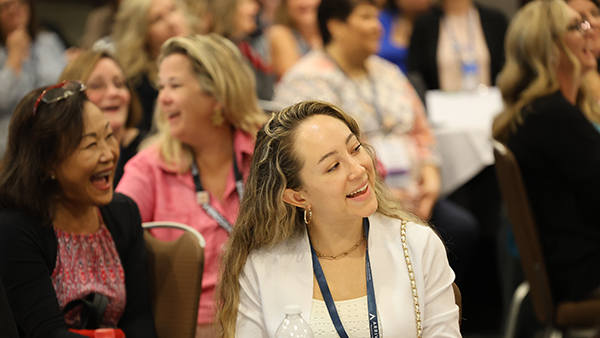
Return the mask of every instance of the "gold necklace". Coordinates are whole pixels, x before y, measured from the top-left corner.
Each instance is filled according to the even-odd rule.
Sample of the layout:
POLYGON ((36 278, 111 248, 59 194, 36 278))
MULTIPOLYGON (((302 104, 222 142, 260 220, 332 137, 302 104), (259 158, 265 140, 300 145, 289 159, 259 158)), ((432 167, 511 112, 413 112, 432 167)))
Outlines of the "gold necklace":
POLYGON ((334 260, 338 258, 341 258, 346 256, 357 248, 358 248, 365 238, 365 235, 363 234, 360 240, 351 248, 347 251, 343 253, 336 255, 324 255, 320 253, 315 250, 317 257, 330 260, 334 260))

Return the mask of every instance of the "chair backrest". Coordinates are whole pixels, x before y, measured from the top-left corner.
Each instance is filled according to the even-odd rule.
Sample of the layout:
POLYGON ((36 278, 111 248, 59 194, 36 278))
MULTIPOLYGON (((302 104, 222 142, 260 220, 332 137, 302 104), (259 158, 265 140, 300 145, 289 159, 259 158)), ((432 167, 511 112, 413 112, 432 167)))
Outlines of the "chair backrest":
POLYGON ((156 239, 147 230, 144 235, 148 254, 148 266, 151 290, 152 306, 158 338, 180 337, 185 338, 195 338, 204 262, 204 239, 201 234, 191 227, 182 224, 171 222, 152 222, 143 224, 144 229, 163 228, 176 228, 184 231, 183 235, 174 241, 167 242, 156 239))
POLYGON ((455 302, 459 309, 459 327, 461 326, 462 322, 462 295, 460 290, 456 283, 452 283, 452 285, 454 293, 455 298, 455 302))
POLYGON ((555 310, 543 254, 535 220, 531 207, 529 198, 524 184, 519 166, 512 152, 503 144, 494 140, 495 167, 501 191, 510 219, 522 266, 525 276, 530 285, 530 292, 535 312, 539 322, 545 324, 553 324, 555 310))

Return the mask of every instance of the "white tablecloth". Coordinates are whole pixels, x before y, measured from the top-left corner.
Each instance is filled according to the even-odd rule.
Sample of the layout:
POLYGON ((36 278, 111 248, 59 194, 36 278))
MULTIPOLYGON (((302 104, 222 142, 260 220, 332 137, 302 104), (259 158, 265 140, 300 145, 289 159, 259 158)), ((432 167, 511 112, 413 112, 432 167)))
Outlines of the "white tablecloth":
POLYGON ((441 194, 446 195, 452 192, 470 180, 486 167, 494 163, 493 149, 490 140, 490 132, 482 128, 449 129, 447 128, 435 128, 435 134, 439 143, 439 148, 442 159, 441 172, 442 185, 441 194))
POLYGON ((493 150, 491 142, 491 127, 494 117, 502 108, 501 94, 497 88, 490 88, 482 93, 446 93, 438 91, 429 91, 426 95, 426 99, 429 119, 436 136, 442 160, 441 168, 441 175, 442 183, 441 194, 446 195, 452 192, 475 176, 484 168, 494 163, 493 150))

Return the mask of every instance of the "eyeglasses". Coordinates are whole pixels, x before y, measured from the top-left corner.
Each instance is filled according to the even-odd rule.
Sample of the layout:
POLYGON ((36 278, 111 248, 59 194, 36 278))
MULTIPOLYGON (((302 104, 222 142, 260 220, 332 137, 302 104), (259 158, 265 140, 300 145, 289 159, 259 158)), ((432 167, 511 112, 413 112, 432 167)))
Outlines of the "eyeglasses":
POLYGON ((567 27, 567 30, 572 31, 576 30, 583 34, 587 32, 591 27, 591 25, 589 21, 584 19, 584 20, 572 24, 567 27))
POLYGON ((38 107, 42 102, 47 104, 57 102, 79 93, 85 90, 86 86, 82 83, 78 81, 64 81, 64 82, 51 86, 45 89, 38 98, 34 106, 33 111, 34 117, 38 107))

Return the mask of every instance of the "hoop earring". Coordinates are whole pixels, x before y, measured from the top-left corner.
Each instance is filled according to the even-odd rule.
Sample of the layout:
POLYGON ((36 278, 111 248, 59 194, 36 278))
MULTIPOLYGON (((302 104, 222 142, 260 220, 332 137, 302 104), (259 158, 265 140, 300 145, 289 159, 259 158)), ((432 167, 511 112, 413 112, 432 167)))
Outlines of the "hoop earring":
POLYGON ((306 208, 305 206, 304 213, 304 221, 306 224, 307 226, 312 220, 312 208, 306 208))
POLYGON ((212 123, 213 125, 218 127, 222 125, 224 121, 224 117, 221 108, 216 107, 218 108, 215 108, 211 119, 212 119, 212 123))

